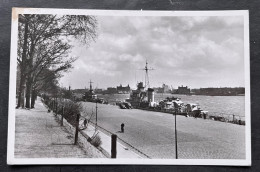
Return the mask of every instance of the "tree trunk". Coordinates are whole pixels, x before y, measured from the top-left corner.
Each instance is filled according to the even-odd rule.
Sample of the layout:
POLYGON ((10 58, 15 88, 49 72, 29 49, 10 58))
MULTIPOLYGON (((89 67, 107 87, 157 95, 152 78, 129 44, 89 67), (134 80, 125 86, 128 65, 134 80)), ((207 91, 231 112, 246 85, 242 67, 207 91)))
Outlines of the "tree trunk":
POLYGON ((32 90, 31 101, 31 108, 34 108, 35 102, 37 95, 37 94, 35 89, 32 90))
POLYGON ((23 69, 21 71, 20 79, 20 83, 18 93, 18 103, 16 108, 23 107, 24 107, 24 93, 25 83, 25 79, 23 69))
POLYGON ((35 46, 32 42, 31 44, 30 51, 27 57, 28 57, 27 61, 28 71, 29 73, 27 75, 26 90, 26 108, 31 108, 31 102, 30 104, 32 90, 33 80, 32 74, 30 70, 33 68, 33 62, 34 50, 35 46))
POLYGON ((27 22, 26 20, 25 25, 24 40, 22 56, 22 60, 20 66, 21 73, 20 78, 20 82, 18 94, 18 101, 17 108, 21 107, 22 106, 23 108, 24 104, 24 98, 23 94, 25 81, 26 76, 25 75, 26 64, 25 64, 27 48, 28 36, 28 20, 27 22))
POLYGON ((27 78, 26 87, 26 106, 24 107, 28 108, 32 107, 30 105, 31 91, 31 87, 32 83, 31 82, 31 78, 27 78))

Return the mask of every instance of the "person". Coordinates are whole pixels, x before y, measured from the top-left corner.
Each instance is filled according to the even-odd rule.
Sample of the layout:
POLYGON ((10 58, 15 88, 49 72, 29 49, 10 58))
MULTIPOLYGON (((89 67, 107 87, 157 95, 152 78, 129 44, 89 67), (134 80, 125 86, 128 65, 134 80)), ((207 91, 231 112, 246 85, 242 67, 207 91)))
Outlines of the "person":
POLYGON ((124 123, 122 123, 121 126, 121 132, 124 133, 124 123))
POLYGON ((84 122, 84 127, 86 127, 87 121, 87 119, 85 119, 84 122))
POLYGON ((206 113, 203 112, 203 118, 206 119, 206 113))
POLYGON ((194 118, 197 119, 199 117, 200 111, 199 109, 195 110, 194 111, 194 118))

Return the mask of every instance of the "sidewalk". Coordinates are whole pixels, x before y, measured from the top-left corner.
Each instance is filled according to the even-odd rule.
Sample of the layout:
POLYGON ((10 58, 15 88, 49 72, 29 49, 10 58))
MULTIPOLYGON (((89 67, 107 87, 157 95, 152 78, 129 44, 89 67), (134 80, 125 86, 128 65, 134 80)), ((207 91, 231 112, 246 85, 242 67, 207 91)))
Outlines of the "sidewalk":
POLYGON ((35 109, 28 110, 24 109, 16 109, 15 134, 15 158, 104 158, 104 155, 94 147, 89 144, 89 149, 86 151, 81 148, 77 145, 73 145, 74 139, 73 134, 69 132, 66 128, 60 126, 60 124, 55 121, 55 117, 52 113, 48 113, 46 108, 38 98, 35 105, 35 109))
MULTIPOLYGON (((117 141, 117 158, 145 158, 137 154, 128 148, 117 141)), ((97 132, 100 137, 102 142, 101 147, 104 150, 111 156, 111 137, 99 130, 97 130, 97 132)), ((80 131, 86 134, 90 137, 94 135, 95 131, 95 128, 91 125, 89 124, 87 129, 80 131)))

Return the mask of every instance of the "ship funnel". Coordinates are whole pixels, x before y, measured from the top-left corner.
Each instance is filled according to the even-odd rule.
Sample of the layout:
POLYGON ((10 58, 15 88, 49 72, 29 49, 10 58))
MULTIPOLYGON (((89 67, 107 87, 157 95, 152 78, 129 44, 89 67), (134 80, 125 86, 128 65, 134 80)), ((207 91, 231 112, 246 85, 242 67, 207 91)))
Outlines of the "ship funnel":
POLYGON ((154 102, 154 89, 150 88, 148 88, 148 102, 154 102))

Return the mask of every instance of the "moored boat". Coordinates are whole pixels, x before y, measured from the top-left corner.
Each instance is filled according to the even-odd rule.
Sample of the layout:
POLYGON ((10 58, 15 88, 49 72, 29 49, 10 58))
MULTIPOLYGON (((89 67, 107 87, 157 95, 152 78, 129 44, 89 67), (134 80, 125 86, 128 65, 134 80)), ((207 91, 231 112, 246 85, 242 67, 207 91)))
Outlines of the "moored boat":
POLYGON ((90 87, 89 91, 85 92, 84 96, 83 97, 84 102, 85 101, 92 102, 96 102, 97 100, 97 95, 95 94, 93 89, 92 88, 92 83, 90 79, 90 83, 89 81, 90 85, 90 87))

